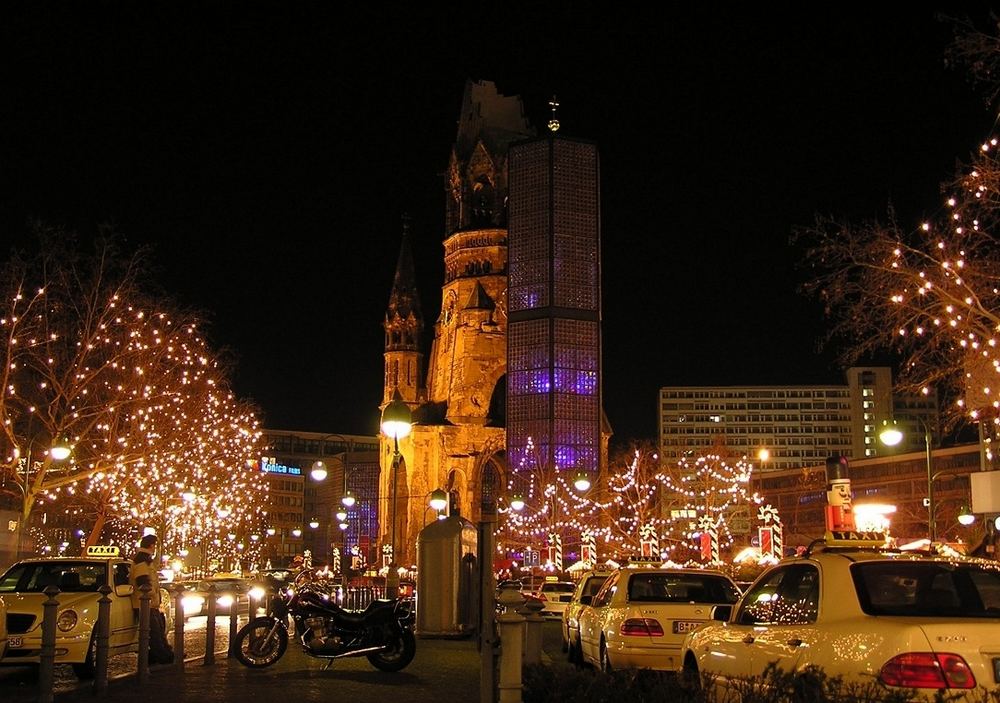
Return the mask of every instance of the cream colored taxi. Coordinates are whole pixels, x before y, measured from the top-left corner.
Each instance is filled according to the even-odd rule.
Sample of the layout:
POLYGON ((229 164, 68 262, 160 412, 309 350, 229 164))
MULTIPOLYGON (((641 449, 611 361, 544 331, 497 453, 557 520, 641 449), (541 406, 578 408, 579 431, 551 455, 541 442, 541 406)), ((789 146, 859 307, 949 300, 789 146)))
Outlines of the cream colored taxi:
POLYGON ((0 659, 2 659, 6 650, 7 642, 6 615, 6 605, 2 596, 0 596, 0 659))
POLYGON ((584 572, 581 576, 572 595, 563 612, 561 621, 562 639, 562 650, 568 654, 569 661, 573 663, 581 663, 579 630, 579 613, 592 602, 593 598, 607 579, 613 572, 609 570, 594 570, 584 572))
POLYGON ((681 644, 688 632, 709 620, 714 606, 735 603, 740 594, 733 581, 720 572, 696 569, 628 567, 616 571, 606 581, 588 605, 582 608, 578 616, 580 651, 583 661, 605 669, 642 668, 665 671, 675 671, 681 668, 681 644))
MULTIPOLYGON (((129 572, 132 564, 119 555, 116 547, 98 547, 89 549, 88 556, 28 559, 15 563, 0 578, 0 594, 6 605, 6 650, 0 658, 0 665, 38 664, 41 647, 44 590, 53 584, 59 588, 56 630, 56 663, 70 663, 79 678, 93 677, 96 652, 96 624, 98 613, 99 588, 106 583, 111 589, 110 655, 128 651, 137 651, 138 629, 130 598, 129 572)), ((164 591, 160 596, 165 605, 171 602, 164 591)))
POLYGON ((828 675, 859 684, 874 682, 890 688, 916 689, 931 698, 936 691, 947 695, 967 693, 977 701, 983 689, 994 690, 1000 683, 1000 566, 997 562, 845 545, 815 546, 804 556, 786 559, 761 574, 733 609, 716 609, 720 619, 690 633, 683 645, 685 680, 697 683, 705 673, 721 687, 730 687, 736 680, 762 675, 770 664, 790 673, 814 664, 828 675))

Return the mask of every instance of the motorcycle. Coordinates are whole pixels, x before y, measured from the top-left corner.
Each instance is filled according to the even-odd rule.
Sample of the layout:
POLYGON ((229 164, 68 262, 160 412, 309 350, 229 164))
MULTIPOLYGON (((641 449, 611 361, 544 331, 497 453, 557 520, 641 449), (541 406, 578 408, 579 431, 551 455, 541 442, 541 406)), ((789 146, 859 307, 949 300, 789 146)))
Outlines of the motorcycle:
POLYGON ((289 588, 270 599, 266 615, 254 618, 237 633, 234 648, 235 657, 247 667, 260 668, 269 666, 280 660, 287 648, 289 637, 289 616, 304 653, 311 657, 328 660, 325 670, 338 658, 365 656, 376 669, 389 672, 401 671, 413 660, 416 649, 416 640, 413 632, 411 602, 401 599, 375 600, 362 611, 346 610, 337 604, 330 591, 317 581, 300 574, 289 588))

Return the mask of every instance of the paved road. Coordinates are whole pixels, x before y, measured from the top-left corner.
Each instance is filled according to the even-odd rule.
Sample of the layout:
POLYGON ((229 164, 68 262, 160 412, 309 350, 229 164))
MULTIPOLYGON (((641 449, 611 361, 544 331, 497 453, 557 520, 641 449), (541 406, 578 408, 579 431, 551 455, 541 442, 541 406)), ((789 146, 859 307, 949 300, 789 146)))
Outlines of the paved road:
MULTIPOLYGON (((204 703, 208 701, 237 701, 255 703, 278 701, 285 703, 328 703, 333 699, 366 703, 476 703, 479 699, 480 658, 475 640, 419 639, 414 662, 404 671, 393 674, 377 671, 363 658, 339 659, 327 670, 323 670, 326 662, 306 657, 293 643, 281 661, 268 669, 253 670, 221 657, 213 667, 190 661, 181 673, 174 667, 153 667, 150 683, 140 688, 132 675, 111 681, 107 700, 134 703, 204 703)), ((23 674, 0 679, 0 699, 7 703, 28 703, 38 700, 35 677, 23 674)), ((91 703, 95 700, 89 684, 78 684, 66 666, 66 670, 55 698, 57 703, 91 703)), ((543 626, 543 659, 555 666, 564 666, 558 622, 550 621, 543 626)), ((121 655, 118 659, 134 661, 134 655, 121 655)))

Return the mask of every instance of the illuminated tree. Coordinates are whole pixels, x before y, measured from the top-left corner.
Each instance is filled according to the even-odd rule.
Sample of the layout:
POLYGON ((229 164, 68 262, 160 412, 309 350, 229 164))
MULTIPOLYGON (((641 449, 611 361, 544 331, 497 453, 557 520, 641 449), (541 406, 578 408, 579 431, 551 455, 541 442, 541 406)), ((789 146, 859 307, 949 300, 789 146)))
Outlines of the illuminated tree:
MULTIPOLYGON (((245 469, 259 435, 255 410, 232 397, 223 364, 201 336, 199 316, 150 293, 146 279, 145 252, 124 257, 110 237, 101 237, 91 254, 79 253, 72 238, 64 232, 40 229, 40 253, 30 258, 15 254, 4 267, 0 281, 4 307, 0 315, 3 349, 0 455, 6 485, 16 487, 25 519, 38 498, 64 499, 86 507, 95 521, 90 540, 94 541, 109 518, 150 524, 155 515, 162 524, 171 500, 183 491, 233 501, 246 486, 246 509, 231 505, 232 520, 243 519, 252 504, 252 481, 245 469), (70 445, 72 455, 58 463, 47 450, 58 443, 70 445)), ((208 519, 192 515, 192 524, 208 519)))
POLYGON ((762 499, 757 493, 752 491, 750 483, 752 467, 746 456, 731 456, 721 441, 705 451, 682 457, 676 464, 676 469, 661 475, 664 493, 671 497, 665 537, 690 546, 694 537, 708 523, 718 533, 719 547, 724 550, 732 546, 736 538, 733 527, 734 519, 740 519, 748 527, 751 519, 755 516, 762 499))
POLYGON ((607 500, 597 505, 604 515, 600 525, 595 527, 605 543, 611 547, 614 556, 620 559, 629 555, 640 555, 643 551, 643 542, 659 543, 661 533, 665 533, 670 527, 670 516, 663 514, 670 497, 664 495, 662 479, 663 471, 655 446, 649 442, 641 442, 613 454, 609 460, 607 500))
MULTIPOLYGON (((944 183, 942 203, 933 216, 922 222, 898 223, 891 209, 886 222, 843 223, 826 217, 795 234, 808 248, 806 262, 815 275, 805 288, 823 301, 832 322, 827 341, 841 337, 847 341, 840 356, 846 366, 891 351, 899 356, 899 381, 902 391, 934 393, 946 401, 944 414, 951 424, 964 419, 989 418, 995 429, 1000 408, 1000 358, 997 347, 1000 324, 1000 252, 996 229, 1000 223, 1000 170, 996 137, 986 140, 951 181, 944 183)), ((985 84, 991 101, 1000 95, 1000 41, 959 23, 957 40, 949 57, 967 65, 972 80, 985 84)))
MULTIPOLYGON (((524 463, 513 468, 509 477, 507 494, 524 501, 521 510, 507 509, 498 533, 498 543, 509 553, 523 552, 527 549, 542 552, 542 563, 546 561, 546 549, 559 550, 560 555, 579 546, 582 531, 596 527, 601 511, 587 496, 586 491, 581 491, 575 486, 576 472, 545 465, 539 460, 537 451, 529 437, 524 463)), ((551 566, 558 569, 560 565, 554 562, 551 566)))

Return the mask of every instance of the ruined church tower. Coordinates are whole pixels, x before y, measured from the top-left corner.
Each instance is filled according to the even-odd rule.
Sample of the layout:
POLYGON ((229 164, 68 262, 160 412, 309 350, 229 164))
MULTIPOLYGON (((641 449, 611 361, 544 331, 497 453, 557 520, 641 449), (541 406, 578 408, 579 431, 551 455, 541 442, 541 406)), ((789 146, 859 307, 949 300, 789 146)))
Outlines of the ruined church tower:
POLYGON ((507 153, 509 144, 535 135, 524 115, 520 97, 500 95, 492 81, 466 82, 456 136, 445 174, 444 279, 441 304, 423 383, 419 338, 422 327, 408 232, 404 236, 386 320, 385 374, 383 408, 397 389, 413 411, 415 425, 410 435, 398 444, 403 459, 395 473, 392 469, 392 440, 383 438, 381 452, 383 509, 379 511, 385 545, 395 533, 396 563, 414 565, 417 535, 436 515, 428 506, 429 493, 440 488, 449 493, 450 511, 474 522, 480 518, 480 505, 502 493, 506 474, 505 434, 507 327, 507 153))

